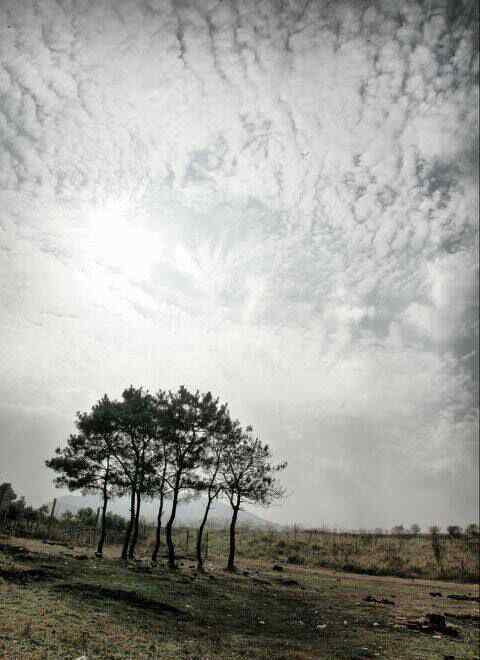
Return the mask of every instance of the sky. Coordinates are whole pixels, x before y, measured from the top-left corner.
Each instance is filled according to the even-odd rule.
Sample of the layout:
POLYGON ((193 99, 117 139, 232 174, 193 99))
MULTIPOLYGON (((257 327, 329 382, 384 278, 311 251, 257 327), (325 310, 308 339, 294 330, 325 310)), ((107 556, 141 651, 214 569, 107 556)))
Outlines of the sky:
POLYGON ((395 524, 465 524, 478 518, 477 356, 478 54, 475 48, 475 2, 453 0, 336 0, 0 0, 0 478, 36 504, 57 495, 44 461, 73 431, 76 410, 88 410, 105 392, 116 398, 130 384, 155 390, 185 386, 215 393, 244 424, 251 424, 279 460, 289 461, 282 478, 289 497, 262 514, 273 522, 358 528, 389 527, 395 524))

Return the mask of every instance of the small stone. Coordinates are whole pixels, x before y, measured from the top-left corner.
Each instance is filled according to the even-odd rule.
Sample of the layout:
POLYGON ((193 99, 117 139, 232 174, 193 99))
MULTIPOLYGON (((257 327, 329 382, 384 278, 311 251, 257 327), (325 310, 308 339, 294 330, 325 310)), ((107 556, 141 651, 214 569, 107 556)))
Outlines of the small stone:
POLYGON ((426 619, 433 625, 443 628, 445 627, 446 623, 446 621, 445 616, 434 613, 431 613, 426 615, 426 619))

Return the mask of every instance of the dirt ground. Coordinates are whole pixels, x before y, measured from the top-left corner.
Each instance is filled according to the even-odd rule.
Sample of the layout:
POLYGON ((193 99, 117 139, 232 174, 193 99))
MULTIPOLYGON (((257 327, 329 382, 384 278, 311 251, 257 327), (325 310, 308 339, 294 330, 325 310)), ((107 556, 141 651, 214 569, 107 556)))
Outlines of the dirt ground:
POLYGON ((321 658, 448 659, 473 659, 479 657, 479 585, 351 574, 251 560, 239 560, 237 574, 226 573, 220 563, 208 562, 206 574, 198 574, 192 557, 181 560, 178 570, 170 572, 162 563, 154 568, 147 559, 123 564, 117 559, 118 549, 109 547, 105 559, 97 559, 83 548, 48 545, 36 540, 0 538, 0 659, 96 659, 118 658, 176 660, 217 660, 221 659, 310 660, 321 658))

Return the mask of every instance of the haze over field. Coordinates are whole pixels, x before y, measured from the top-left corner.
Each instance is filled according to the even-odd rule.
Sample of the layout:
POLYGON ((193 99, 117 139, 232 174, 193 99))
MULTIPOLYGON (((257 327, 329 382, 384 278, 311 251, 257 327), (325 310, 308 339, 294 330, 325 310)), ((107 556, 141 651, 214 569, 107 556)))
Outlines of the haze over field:
POLYGON ((421 1, 139 0, 2 0, 0 10, 0 477, 38 505, 57 494, 44 461, 72 430, 76 410, 87 410, 105 392, 116 398, 127 385, 208 390, 229 403, 233 416, 252 424, 277 457, 290 463, 281 479, 291 494, 282 506, 259 514, 276 522, 355 527, 468 523, 478 519, 477 364, 477 210, 478 58, 473 46, 474 2, 421 1))

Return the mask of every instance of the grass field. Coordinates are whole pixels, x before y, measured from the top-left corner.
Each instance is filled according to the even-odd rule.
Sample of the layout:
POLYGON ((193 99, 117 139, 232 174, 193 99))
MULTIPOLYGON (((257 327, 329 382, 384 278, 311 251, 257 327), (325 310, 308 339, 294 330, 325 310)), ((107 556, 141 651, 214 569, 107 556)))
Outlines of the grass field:
MULTIPOLYGON (((237 555, 243 559, 262 559, 304 566, 308 568, 323 568, 376 575, 384 575, 449 580, 474 583, 480 580, 480 537, 463 535, 457 538, 446 535, 439 535, 436 555, 430 535, 382 535, 376 534, 328 533, 300 530, 259 530, 240 526, 237 531, 237 555)), ((41 539, 46 535, 51 539, 94 547, 96 535, 94 528, 71 529, 67 526, 57 523, 49 529, 48 524, 24 528, 20 524, 10 530, 14 536, 34 537, 41 539)), ((204 546, 210 557, 222 561, 228 554, 228 529, 210 529, 204 534, 204 546)), ((174 528, 174 542, 180 552, 192 552, 195 544, 196 528, 174 528)), ((121 543, 123 534, 108 532, 107 541, 121 543)), ((153 548, 154 530, 147 527, 147 535, 153 548)))
POLYGON ((450 599, 448 595, 478 597, 478 585, 338 573, 327 569, 284 564, 282 571, 274 570, 270 560, 240 558, 238 574, 230 575, 223 570, 223 562, 208 561, 206 575, 196 574, 194 563, 189 557, 183 559, 177 571, 168 571, 163 565, 153 569, 146 560, 123 565, 114 557, 119 548, 109 547, 104 560, 95 559, 90 550, 42 544, 39 540, 0 539, 0 657, 7 659, 76 659, 85 654, 90 659, 118 658, 176 660, 260 659, 269 660, 312 660, 316 658, 356 658, 425 659, 452 658, 472 659, 478 656, 478 602, 450 599), (457 630, 458 638, 450 638, 448 634, 410 629, 408 623, 430 613, 445 614, 447 622, 457 630), (364 601, 369 596, 387 599, 392 605, 364 601))
MULTIPOLYGON (((408 535, 400 536, 365 534, 349 534, 313 533, 306 531, 290 532, 239 530, 237 546, 239 556, 246 558, 260 558, 268 560, 285 561, 311 568, 328 568, 352 572, 409 577, 435 578, 465 582, 478 582, 480 574, 480 538, 463 536, 455 538, 444 535, 439 537, 439 556, 435 557, 431 535, 408 535)), ((227 554, 228 538, 226 530, 209 530, 209 554, 219 557, 227 554)), ((178 541, 183 542, 181 535, 178 541)))

